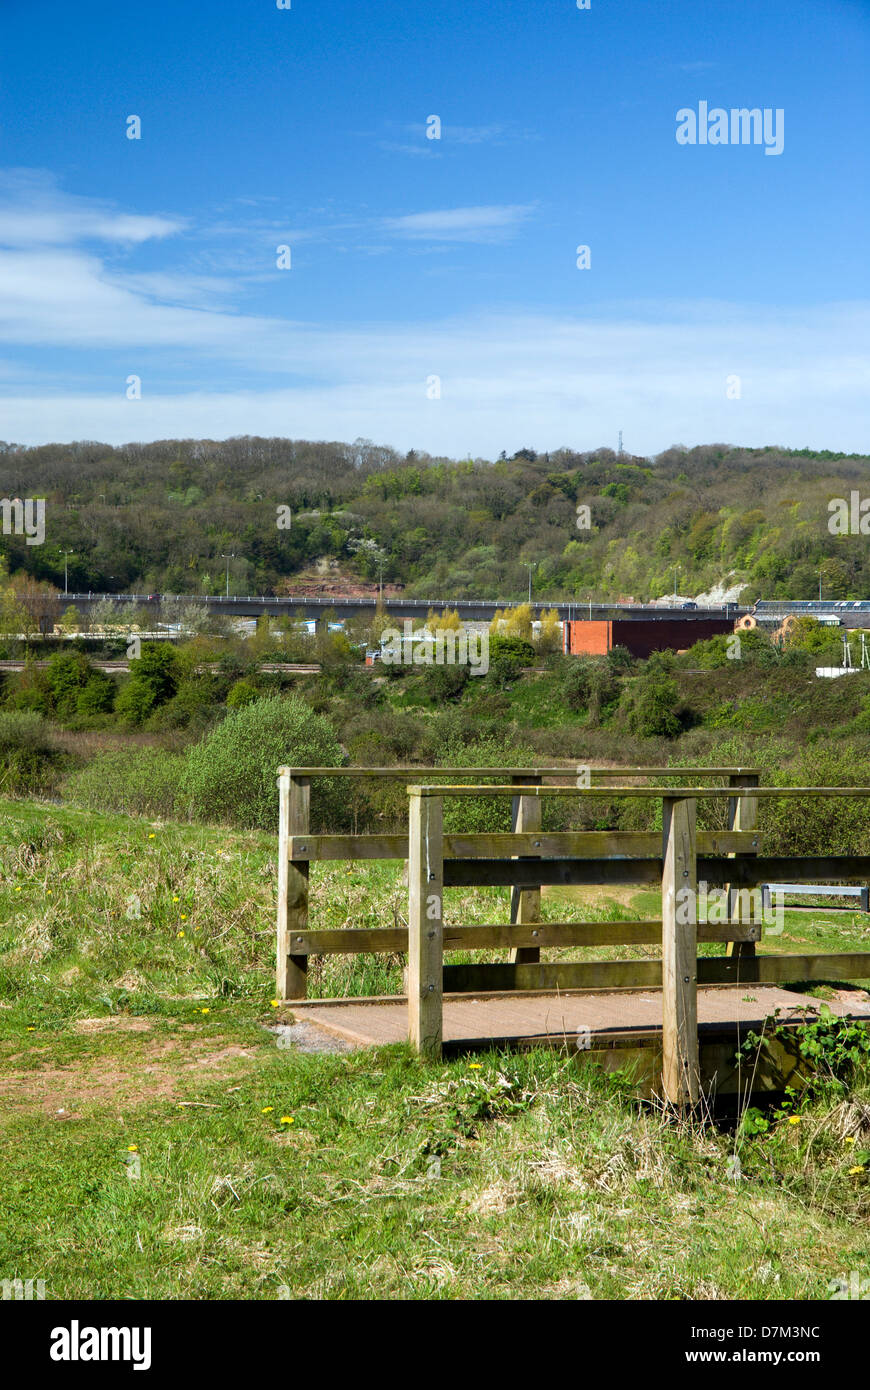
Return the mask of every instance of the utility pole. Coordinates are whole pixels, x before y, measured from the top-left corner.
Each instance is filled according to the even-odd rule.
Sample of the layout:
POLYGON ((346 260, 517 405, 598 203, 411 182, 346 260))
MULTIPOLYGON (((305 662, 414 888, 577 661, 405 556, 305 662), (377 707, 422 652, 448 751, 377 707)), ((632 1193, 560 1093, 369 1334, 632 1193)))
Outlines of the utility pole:
POLYGON ((228 555, 222 552, 221 558, 223 558, 227 561, 226 570, 226 598, 229 599, 229 561, 235 558, 235 552, 233 552, 228 555))
POLYGON ((71 550, 63 552, 65 559, 64 558, 65 568, 65 581, 64 594, 68 596, 68 556, 75 553, 71 550))
POLYGON ((531 606, 532 596, 532 570, 537 567, 537 562, 523 562, 529 571, 528 598, 529 603, 531 606))
POLYGON ((674 568, 674 585, 673 604, 676 608, 677 596, 677 584, 678 574, 682 567, 681 565, 676 565, 674 568))
POLYGON ((622 457, 623 451, 623 433, 620 429, 618 437, 618 455, 622 457))

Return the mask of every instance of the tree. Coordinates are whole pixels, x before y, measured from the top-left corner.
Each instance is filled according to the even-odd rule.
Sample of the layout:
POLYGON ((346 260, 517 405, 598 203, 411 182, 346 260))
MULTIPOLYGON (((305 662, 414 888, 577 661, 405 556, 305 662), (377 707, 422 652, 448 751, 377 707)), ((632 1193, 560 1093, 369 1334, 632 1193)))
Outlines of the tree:
POLYGON ((131 724, 141 724, 159 706, 167 702, 175 695, 180 679, 179 654, 170 643, 143 642, 140 657, 130 662, 130 677, 118 696, 116 707, 118 715, 131 724))
POLYGON ((32 635, 50 633, 60 617, 59 592, 54 586, 46 582, 37 580, 26 574, 19 574, 13 577, 11 584, 17 613, 23 622, 23 630, 28 637, 32 635))
POLYGON ((80 625, 80 621, 78 613, 74 605, 69 605, 64 611, 60 620, 60 627, 65 635, 70 636, 78 632, 80 625))
POLYGON ((537 641, 538 649, 543 652, 556 652, 561 650, 562 644, 562 629, 561 620, 557 609, 553 608, 542 613, 540 621, 541 625, 537 641))
POLYGON ((496 635, 521 639, 527 642, 531 642, 532 634, 531 621, 531 609, 528 602, 505 610, 497 610, 490 625, 490 632, 496 635))
POLYGON ((633 734, 643 738, 661 737, 674 738, 680 733, 682 725, 674 709, 679 698, 675 681, 662 670, 648 663, 644 674, 635 678, 624 690, 622 698, 625 702, 628 727, 633 734))
MULTIPOLYGON (((181 792, 196 817, 275 832, 278 814, 277 768, 282 765, 335 767, 342 762, 342 752, 329 721, 297 697, 268 696, 229 711, 224 721, 189 751, 181 792)), ((312 784, 311 807, 313 825, 333 830, 343 815, 342 792, 328 782, 316 778, 312 784)))

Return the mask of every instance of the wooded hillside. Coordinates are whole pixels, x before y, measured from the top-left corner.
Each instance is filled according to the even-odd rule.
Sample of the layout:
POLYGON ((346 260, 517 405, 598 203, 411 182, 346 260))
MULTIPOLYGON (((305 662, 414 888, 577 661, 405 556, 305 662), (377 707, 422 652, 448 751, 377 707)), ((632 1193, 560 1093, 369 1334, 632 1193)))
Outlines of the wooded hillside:
POLYGON ((638 601, 659 597, 677 588, 681 594, 698 594, 718 583, 747 582, 741 601, 762 597, 811 598, 818 590, 820 568, 826 597, 866 597, 870 591, 870 567, 865 536, 833 536, 828 529, 830 499, 859 491, 870 470, 869 456, 709 445, 687 450, 677 446, 651 460, 602 450, 540 454, 525 448, 508 457, 456 461, 412 452, 405 456, 363 440, 348 444, 244 437, 222 441, 168 441, 115 448, 92 442, 26 448, 0 443, 0 496, 47 498, 46 543, 28 547, 22 537, 0 535, 9 566, 63 586, 63 551, 70 550, 70 589, 218 593, 226 582, 222 554, 236 552, 230 566, 232 593, 292 592, 292 577, 322 557, 333 557, 344 574, 404 585, 412 596, 452 599, 464 597, 519 598, 528 588, 526 561, 535 562, 534 593, 541 598, 633 595, 638 601), (277 507, 293 509, 290 529, 277 526, 277 507), (591 526, 579 529, 577 506, 589 507, 591 526))

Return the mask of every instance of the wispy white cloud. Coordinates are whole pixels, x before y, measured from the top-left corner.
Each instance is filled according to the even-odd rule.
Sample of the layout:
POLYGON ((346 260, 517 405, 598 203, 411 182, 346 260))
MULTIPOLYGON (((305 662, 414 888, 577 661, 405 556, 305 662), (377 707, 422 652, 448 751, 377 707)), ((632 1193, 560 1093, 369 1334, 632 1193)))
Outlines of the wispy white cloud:
POLYGON ((492 205, 490 206, 464 207, 409 214, 385 220, 382 225, 389 232, 405 237, 453 241, 487 241, 504 238, 515 232, 534 210, 533 205, 492 205))
POLYGON ((533 131, 511 122, 504 122, 474 125, 462 125, 443 120, 440 130, 440 139, 427 138, 427 127, 425 123, 407 124, 402 128, 404 139, 387 138, 377 141, 382 150, 415 156, 434 157, 456 145, 506 145, 538 138, 533 131))
POLYGON ((60 190, 52 177, 41 171, 13 170, 0 173, 0 245, 30 247, 37 245, 69 245, 91 240, 132 245, 173 235, 184 229, 184 219, 123 213, 96 200, 78 197, 60 190))
MULTIPOLYGON (((580 314, 476 315, 420 322, 316 323, 239 312, 233 296, 239 277, 173 269, 131 269, 111 231, 125 215, 75 199, 80 246, 44 235, 34 246, 0 242, 0 396, 4 437, 29 443, 81 437, 123 440, 258 433, 317 438, 370 437, 402 447, 489 455, 530 442, 542 450, 568 443, 592 448, 624 431, 628 449, 653 453, 677 440, 804 445, 849 450, 864 448, 870 431, 870 303, 812 305, 787 311, 764 306, 712 302, 613 304, 580 314), (110 219, 104 260, 83 227, 101 226, 100 217, 110 219), (143 400, 130 403, 124 392, 128 372, 142 376, 143 400), (75 384, 59 385, 60 362, 75 360, 75 384), (96 391, 89 383, 110 373, 118 389, 96 391), (430 400, 426 385, 434 375, 441 379, 441 398, 430 400), (27 349, 47 349, 38 368, 28 366, 27 349), (740 399, 728 399, 727 383, 739 376, 740 399)), ((535 209, 524 204, 443 209, 357 225, 393 239, 438 245, 512 235, 535 209)))
POLYGON ((865 449, 870 425, 866 344, 870 337, 870 304, 836 305, 791 312, 713 304, 700 316, 693 305, 660 305, 652 322, 644 306, 585 317, 546 315, 488 316, 413 324, 319 326, 173 308, 155 309, 139 318, 139 332, 150 331, 150 348, 128 349, 125 369, 142 375, 143 400, 127 402, 121 375, 115 392, 59 394, 35 380, 28 394, 2 392, 3 436, 25 442, 88 437, 110 442, 250 433, 315 438, 353 438, 363 435, 403 448, 488 455, 530 441, 539 449, 613 443, 620 428, 631 451, 651 454, 675 442, 777 443, 851 450, 865 449), (164 386, 177 348, 197 382, 215 384, 190 390, 164 386), (239 364, 258 382, 257 390, 238 390, 239 364), (441 378, 441 399, 428 399, 427 386, 432 376, 441 378), (740 377, 740 399, 727 398, 728 377, 740 377))
POLYGON ((533 137, 530 132, 503 123, 463 126, 446 123, 442 126, 442 138, 448 142, 470 145, 485 144, 503 144, 518 140, 525 140, 533 137))

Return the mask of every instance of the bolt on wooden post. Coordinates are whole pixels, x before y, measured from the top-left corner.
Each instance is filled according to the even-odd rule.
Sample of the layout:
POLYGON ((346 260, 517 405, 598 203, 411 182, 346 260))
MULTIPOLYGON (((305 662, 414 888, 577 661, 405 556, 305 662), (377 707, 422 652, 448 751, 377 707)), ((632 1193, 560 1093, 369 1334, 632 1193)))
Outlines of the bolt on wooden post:
POLYGON ((421 787, 409 787, 410 808, 409 827, 408 1002, 410 1043, 423 1055, 432 1059, 440 1059, 442 1046, 443 972, 443 813, 441 796, 427 796, 421 787))
MULTIPOLYGON (((511 898, 511 923, 519 926, 538 925, 541 920, 541 891, 539 887, 525 889, 513 888, 511 898)), ((542 802, 540 796, 518 795, 512 799, 512 831, 517 832, 540 833, 542 825, 542 802)), ((540 948, 535 946, 512 947, 509 961, 520 964, 536 963, 540 961, 540 948)), ((540 776, 515 776, 510 780, 517 785, 529 784, 540 786, 542 781, 540 776)))
POLYGON ((290 860, 290 841, 295 837, 306 837, 310 828, 310 779, 294 776, 291 769, 280 768, 278 779, 279 801, 279 849, 277 927, 276 995, 278 999, 305 999, 307 992, 308 956, 292 954, 293 933, 304 932, 308 925, 309 895, 309 860, 290 860))
POLYGON ((663 801, 662 953, 663 1009, 663 1053, 662 1076, 665 1099, 676 1105, 694 1104, 699 1099, 699 1061, 697 1007, 697 877, 696 854, 696 803, 695 799, 666 797, 663 801))

